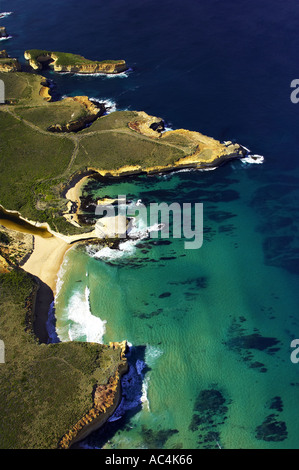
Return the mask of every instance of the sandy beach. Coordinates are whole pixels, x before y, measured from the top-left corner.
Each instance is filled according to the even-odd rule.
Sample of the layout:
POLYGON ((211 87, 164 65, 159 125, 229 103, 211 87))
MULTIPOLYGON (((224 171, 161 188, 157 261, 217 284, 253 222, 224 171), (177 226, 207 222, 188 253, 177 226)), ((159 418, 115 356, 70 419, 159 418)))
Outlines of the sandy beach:
POLYGON ((39 286, 36 295, 34 313, 34 332, 41 343, 48 343, 48 337, 47 324, 49 309, 51 304, 54 300, 56 289, 57 276, 64 257, 68 249, 72 246, 60 238, 53 236, 50 238, 43 238, 39 236, 35 236, 34 241, 34 250, 30 257, 22 267, 24 270, 38 278, 39 286))
POLYGON ((57 276, 65 254, 71 246, 65 241, 57 237, 53 236, 50 238, 43 238, 39 236, 35 236, 34 241, 34 249, 32 254, 23 266, 23 269, 37 277, 44 283, 48 285, 55 295, 57 276))

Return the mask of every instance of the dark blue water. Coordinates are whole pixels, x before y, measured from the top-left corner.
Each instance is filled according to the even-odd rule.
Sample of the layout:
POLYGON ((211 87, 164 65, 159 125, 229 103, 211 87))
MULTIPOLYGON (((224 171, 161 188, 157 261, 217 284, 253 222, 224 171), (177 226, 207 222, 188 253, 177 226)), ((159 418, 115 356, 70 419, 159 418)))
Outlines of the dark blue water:
MULTIPOLYGON (((255 390, 248 406, 238 402, 223 435, 225 447, 251 446, 262 447, 296 447, 297 424, 291 413, 298 405, 297 391, 299 366, 290 362, 290 342, 299 335, 297 308, 299 304, 298 290, 299 260, 298 226, 299 138, 299 106, 290 101, 290 82, 299 76, 298 54, 299 46, 299 7, 296 1, 261 0, 145 1, 120 0, 100 1, 54 1, 42 4, 36 0, 8 2, 1 0, 0 11, 14 11, 13 15, 1 21, 13 38, 0 44, 12 55, 22 59, 24 49, 37 48, 78 53, 90 59, 125 59, 131 70, 126 78, 84 77, 55 74, 47 70, 43 74, 53 80, 59 95, 83 95, 114 100, 118 109, 140 110, 164 118, 172 127, 195 130, 222 140, 234 140, 250 148, 253 153, 264 155, 266 163, 247 167, 234 163, 207 174, 181 176, 172 183, 172 190, 183 187, 186 201, 190 190, 190 200, 201 200, 209 206, 205 224, 216 235, 196 263, 203 263, 215 282, 205 308, 213 305, 215 318, 226 319, 230 314, 235 318, 245 316, 250 325, 247 334, 254 334, 254 326, 266 337, 277 338, 282 344, 276 363, 275 351, 266 364, 269 370, 255 377, 254 383, 265 383, 255 390), (259 438, 255 441, 256 427, 271 412, 278 415, 271 440, 259 438), (218 300, 216 280, 221 272, 226 279, 233 272, 239 282, 231 297, 226 291, 218 300), (239 441, 237 437, 254 404, 261 407, 239 441), (284 411, 278 411, 272 399, 282 396, 284 411), (222 265, 217 267, 217 256, 213 255, 213 245, 217 254, 223 248, 222 265), (223 241, 231 226, 232 245, 223 241), (288 433, 287 438, 282 427, 276 424, 286 422, 288 433), (279 387, 275 378, 282 376, 279 387), (235 217, 232 224, 229 213, 235 217), (241 252, 235 257, 237 247, 241 252), (231 303, 235 310, 230 313, 231 303)), ((231 329, 218 337, 229 343, 231 350, 244 356, 245 340, 241 326, 233 322, 231 329)), ((239 399, 243 394, 233 384, 239 377, 222 371, 217 379, 239 399)), ((265 437, 269 429, 266 423, 259 435, 265 437)), ((203 322, 206 335, 209 328, 209 316, 203 322)), ((244 372, 243 384, 252 385, 244 372)), ((114 445, 122 445, 120 436, 114 445)), ((248 350, 259 350, 264 344, 248 350)), ((208 341, 212 345, 213 330, 208 341)), ((183 433, 186 447, 188 438, 183 433)), ((203 378, 204 388, 209 386, 203 378)), ((195 384, 200 391, 200 381, 195 384)))

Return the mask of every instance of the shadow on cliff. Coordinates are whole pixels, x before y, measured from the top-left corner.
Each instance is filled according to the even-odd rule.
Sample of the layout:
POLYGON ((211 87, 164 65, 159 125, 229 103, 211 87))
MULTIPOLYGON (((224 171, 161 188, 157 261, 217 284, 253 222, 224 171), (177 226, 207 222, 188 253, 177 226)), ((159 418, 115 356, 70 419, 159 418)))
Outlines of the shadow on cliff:
POLYGON ((122 386, 122 398, 119 406, 111 417, 99 430, 95 431, 83 441, 74 446, 77 448, 102 448, 106 443, 110 441, 119 430, 130 429, 130 421, 134 415, 141 411, 142 407, 143 389, 143 381, 146 373, 151 370, 145 363, 145 358, 146 346, 131 346, 126 356, 129 364, 129 370, 122 378, 121 384, 122 386))
MULTIPOLYGON (((34 315, 33 330, 40 343, 59 342, 59 340, 57 336, 50 339, 49 334, 49 322, 51 318, 55 313, 53 308, 54 302, 54 297, 52 289, 45 283, 41 281, 38 277, 34 276, 36 282, 38 287, 35 300, 34 309, 34 315), (49 315, 51 309, 52 315, 49 315)), ((54 326, 54 332, 55 330, 55 324, 54 326)))

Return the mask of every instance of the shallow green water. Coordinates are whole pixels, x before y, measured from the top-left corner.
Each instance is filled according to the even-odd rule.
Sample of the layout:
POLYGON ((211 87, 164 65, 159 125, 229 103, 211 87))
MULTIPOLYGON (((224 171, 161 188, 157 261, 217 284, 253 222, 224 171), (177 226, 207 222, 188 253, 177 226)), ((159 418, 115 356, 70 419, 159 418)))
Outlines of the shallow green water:
POLYGON ((239 162, 208 173, 194 172, 148 178, 140 177, 107 185, 102 182, 92 182, 85 190, 97 197, 127 195, 127 199, 142 200, 145 204, 151 201, 204 202, 204 244, 199 250, 186 250, 182 239, 158 240, 143 240, 125 252, 100 252, 98 247, 77 247, 68 253, 60 275, 61 286, 56 301, 57 332, 61 340, 114 341, 126 340, 132 344, 130 375, 124 378, 124 394, 127 400, 121 404, 120 419, 106 425, 105 429, 94 434, 84 442, 87 446, 125 448, 215 448, 285 448, 297 446, 298 424, 293 410, 296 406, 299 368, 290 361, 290 342, 298 333, 296 275, 283 268, 265 265, 264 234, 259 228, 260 219, 252 203, 258 187, 255 176, 263 177, 263 170, 254 164, 250 169, 239 162))

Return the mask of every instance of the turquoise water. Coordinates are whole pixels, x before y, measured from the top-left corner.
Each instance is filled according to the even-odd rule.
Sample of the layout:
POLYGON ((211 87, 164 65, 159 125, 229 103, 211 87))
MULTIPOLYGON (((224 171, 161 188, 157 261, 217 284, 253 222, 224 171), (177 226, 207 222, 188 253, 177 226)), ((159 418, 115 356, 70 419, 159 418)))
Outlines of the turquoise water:
POLYGON ((265 169, 260 165, 246 165, 237 161, 213 172, 185 172, 164 176, 130 178, 128 182, 91 181, 85 188, 85 194, 92 194, 95 198, 128 193, 127 199, 162 202, 204 202, 204 244, 199 250, 185 250, 183 239, 160 240, 156 239, 142 240, 125 251, 109 250, 105 252, 94 246, 76 248, 70 251, 62 268, 63 282, 56 301, 57 330, 61 339, 94 340, 99 334, 104 342, 127 340, 131 345, 129 378, 124 378, 124 395, 130 395, 115 416, 118 420, 107 424, 104 429, 86 440, 85 445, 109 448, 216 448, 296 448, 298 427, 294 414, 298 381, 298 369, 290 360, 290 341, 298 329, 296 276, 283 268, 265 265, 264 236, 257 224, 257 215, 253 202, 256 196, 257 184, 254 178, 262 179, 265 169), (269 415, 274 419, 271 433, 272 441, 257 438, 258 428, 269 415), (77 316, 70 322, 73 311, 77 316), (92 316, 100 318, 99 324, 92 316))

